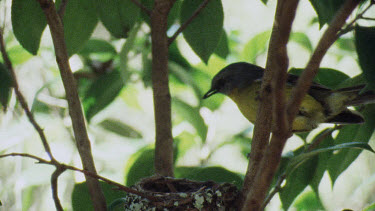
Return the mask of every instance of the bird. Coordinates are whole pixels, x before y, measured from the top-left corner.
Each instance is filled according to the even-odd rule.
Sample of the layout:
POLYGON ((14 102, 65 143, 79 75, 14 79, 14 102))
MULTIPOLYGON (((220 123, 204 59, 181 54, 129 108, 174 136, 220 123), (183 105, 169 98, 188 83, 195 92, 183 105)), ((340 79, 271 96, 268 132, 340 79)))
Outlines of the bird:
MULTIPOLYGON (((364 118, 360 112, 347 108, 351 106, 356 106, 369 103, 375 103, 375 93, 371 91, 367 91, 362 94, 365 84, 333 90, 320 84, 313 82, 310 88, 304 98, 301 104, 297 115, 293 122, 292 127, 292 132, 305 132, 313 130, 321 123, 348 124, 359 124, 364 123, 364 118)), ((261 99, 260 92, 262 79, 264 72, 264 68, 256 65, 245 62, 238 62, 229 65, 218 72, 213 78, 211 82, 211 87, 203 97, 205 99, 217 93, 225 94, 234 101, 241 112, 251 123, 255 122, 259 104, 261 99)), ((296 84, 299 77, 288 73, 286 87, 286 97, 289 98, 293 88, 296 84)))

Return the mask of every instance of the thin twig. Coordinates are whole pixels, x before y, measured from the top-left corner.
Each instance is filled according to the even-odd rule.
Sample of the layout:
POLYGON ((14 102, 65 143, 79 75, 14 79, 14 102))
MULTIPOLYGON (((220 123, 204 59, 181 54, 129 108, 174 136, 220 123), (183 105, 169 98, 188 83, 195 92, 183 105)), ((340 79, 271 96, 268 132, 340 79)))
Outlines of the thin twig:
POLYGON ((115 186, 120 190, 140 196, 146 198, 150 200, 158 200, 154 197, 149 195, 147 195, 134 189, 128 187, 116 182, 106 178, 99 175, 86 170, 80 169, 76 167, 61 163, 57 162, 55 163, 44 159, 37 156, 26 153, 8 153, 10 154, 6 154, 0 155, 0 158, 11 157, 24 157, 31 158, 38 161, 38 163, 43 164, 52 165, 56 167, 58 169, 53 173, 57 176, 64 172, 67 169, 79 172, 90 177, 101 180, 107 183, 108 184, 115 186))
POLYGON ((3 29, 0 29, 0 46, 2 57, 6 66, 10 73, 12 78, 12 85, 14 89, 17 99, 18 99, 30 122, 38 133, 43 145, 45 151, 51 160, 52 161, 56 161, 52 154, 51 150, 43 130, 36 121, 33 114, 32 114, 24 97, 20 90, 15 72, 15 71, 6 51, 6 46, 4 40, 3 33, 3 29))
POLYGON ((56 169, 53 173, 51 177, 51 182, 52 196, 55 204, 56 210, 61 211, 63 211, 64 210, 61 204, 60 200, 58 196, 58 178, 66 169, 64 168, 60 165, 55 165, 56 169))
POLYGON ((271 200, 275 194, 279 192, 281 189, 281 185, 285 179, 286 178, 286 174, 284 172, 278 179, 273 189, 270 193, 266 198, 263 203, 261 207, 261 210, 264 210, 267 205, 271 200))
POLYGON ((168 45, 170 45, 177 37, 183 30, 185 30, 188 25, 193 21, 195 17, 197 17, 202 10, 206 7, 210 0, 204 0, 200 5, 194 12, 189 19, 186 20, 179 28, 168 40, 168 45))
MULTIPOLYGON (((375 2, 371 1, 370 2, 370 3, 361 13, 357 14, 357 15, 352 21, 347 24, 345 28, 341 29, 338 33, 337 36, 340 37, 345 34, 353 30, 354 28, 354 24, 360 19, 368 19, 362 16, 375 4, 375 2)), ((374 20, 373 18, 372 20, 374 20)))
POLYGON ((61 3, 61 4, 58 10, 58 14, 60 17, 62 21, 65 13, 66 7, 66 6, 68 2, 68 0, 62 0, 61 3))
POLYGON ((137 0, 131 0, 133 3, 139 7, 149 16, 151 15, 151 10, 150 10, 137 0))

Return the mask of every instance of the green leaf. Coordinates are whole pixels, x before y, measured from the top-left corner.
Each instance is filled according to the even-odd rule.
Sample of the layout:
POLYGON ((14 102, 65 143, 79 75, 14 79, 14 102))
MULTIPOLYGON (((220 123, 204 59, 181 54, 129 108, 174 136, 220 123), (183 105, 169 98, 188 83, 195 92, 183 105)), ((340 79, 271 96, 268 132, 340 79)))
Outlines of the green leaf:
POLYGON ((285 186, 283 186, 279 194, 284 210, 288 210, 288 209, 293 202, 296 197, 305 189, 312 179, 317 165, 317 157, 314 158, 307 161, 302 164, 290 174, 287 175, 285 186))
POLYGON ((256 35, 250 40, 246 43, 241 56, 243 60, 248 61, 255 64, 256 62, 256 58, 260 55, 266 52, 267 48, 268 41, 270 37, 271 33, 271 31, 265 31, 256 35))
MULTIPOLYGON (((9 58, 13 65, 18 65, 23 63, 27 61, 31 58, 32 58, 32 54, 31 54, 27 51, 21 46, 19 44, 8 49, 7 51, 9 58)), ((3 61, 2 58, 0 60, 3 61)))
POLYGON ((227 35, 224 29, 223 30, 220 40, 216 48, 214 53, 220 57, 224 59, 228 56, 229 52, 228 40, 227 35))
POLYGON ((113 70, 112 72, 102 75, 91 84, 87 90, 83 99, 83 105, 87 121, 90 121, 92 117, 107 106, 117 97, 124 85, 123 81, 120 74, 118 70, 113 70))
POLYGON ((370 205, 364 208, 363 211, 371 211, 375 210, 375 202, 370 205))
POLYGON ((180 82, 193 88, 194 91, 197 96, 197 98, 201 98, 202 94, 202 93, 197 82, 194 79, 192 76, 191 72, 189 73, 186 69, 172 61, 170 61, 168 65, 171 75, 176 77, 180 82))
POLYGON ((136 5, 130 0, 97 0, 98 3, 99 17, 103 24, 112 35, 117 38, 127 38, 129 32, 137 21, 139 20, 140 8, 136 5))
POLYGON ((131 138, 137 139, 142 138, 142 134, 130 126, 120 121, 113 119, 106 119, 101 122, 98 124, 102 127, 107 130, 117 134, 118 135, 126 137, 131 138))
POLYGON ((373 51, 375 48, 375 27, 363 27, 356 25, 355 30, 355 41, 359 62, 359 63, 363 72, 364 76, 367 81, 370 88, 375 91, 375 83, 374 85, 375 77, 375 61, 373 53, 373 51))
MULTIPOLYGON (((84 183, 76 183, 73 190, 72 195, 72 207, 74 211, 81 211, 94 210, 87 185, 86 186, 86 182, 82 182, 84 183)), ((107 203, 107 205, 113 201, 119 198, 121 198, 125 196, 124 192, 120 191, 116 189, 116 186, 112 185, 110 185, 102 181, 99 181, 104 195, 107 203)))
POLYGON ((335 43, 339 48, 346 51, 353 52, 355 51, 355 43, 353 38, 342 38, 342 37, 338 39, 335 43))
MULTIPOLYGON (((349 144, 354 141, 357 142, 362 142, 363 146, 357 146, 361 149, 366 149, 371 151, 366 145, 370 139, 375 129, 375 105, 367 105, 363 111, 361 112, 365 119, 365 123, 361 125, 348 125, 341 129, 340 129, 339 133, 335 139, 336 144, 349 144)), ((353 161, 357 158, 361 151, 361 150, 348 149, 344 149, 339 152, 333 155, 328 164, 328 170, 332 183, 333 184, 341 173, 349 167, 353 161)))
POLYGON ((79 53, 81 55, 85 57, 90 57, 91 60, 95 60, 103 62, 105 62, 111 59, 117 54, 116 50, 112 44, 104 40, 94 39, 88 40, 84 47, 79 53))
MULTIPOLYGON (((184 37, 188 43, 197 55, 207 64, 208 60, 211 55, 215 50, 219 43, 222 32, 223 24, 223 20, 224 16, 222 4, 220 0, 211 0, 207 5, 193 20, 187 27, 183 32, 184 37)), ((181 8, 181 23, 183 23, 191 17, 195 10, 199 7, 203 0, 190 0, 188 1, 183 1, 181 8)))
POLYGON ((318 16, 320 25, 320 28, 322 28, 324 24, 328 23, 329 24, 338 10, 339 10, 341 6, 345 1, 343 0, 310 0, 310 1, 316 12, 318 16))
POLYGON ((12 79, 10 74, 5 66, 1 62, 0 65, 0 82, 1 80, 0 87, 0 104, 2 107, 4 111, 6 111, 10 97, 11 90, 12 84, 12 79))
POLYGON ((308 191, 308 192, 301 194, 301 196, 297 198, 294 204, 294 209, 295 207, 297 211, 301 211, 320 210, 325 210, 324 207, 319 199, 316 194, 312 191, 308 191))
POLYGON ((295 42, 299 44, 303 47, 307 49, 309 52, 313 52, 313 48, 311 42, 309 38, 305 33, 299 32, 294 32, 293 34, 292 32, 290 39, 295 42))
MULTIPOLYGON (((342 72, 334 69, 328 68, 319 68, 319 71, 313 81, 317 83, 321 84, 328 87, 332 89, 336 89, 344 80, 349 79, 349 76, 342 72)), ((297 75, 299 75, 302 73, 303 69, 299 68, 291 68, 289 71, 289 73, 297 75)))
MULTIPOLYGON (((180 13, 182 2, 182 0, 176 0, 173 5, 168 15, 167 26, 168 28, 172 26, 176 21, 180 13)), ((154 0, 141 0, 142 5, 150 11, 153 9, 154 4, 154 0)), ((145 11, 141 10, 141 17, 149 26, 150 24, 150 16, 145 11)))
POLYGON ((267 5, 268 0, 260 0, 264 3, 263 4, 267 5))
POLYGON ((12 3, 11 12, 12 26, 15 36, 22 46, 24 48, 32 54, 36 55, 38 50, 42 34, 47 24, 45 16, 42 10, 38 1, 22 0, 13 0, 12 3))
POLYGON ((135 184, 141 179, 147 177, 151 176, 153 175, 155 171, 154 166, 154 149, 150 147, 145 147, 136 153, 132 155, 128 162, 126 170, 126 179, 125 177, 126 186, 131 186, 135 184))
POLYGON ((95 2, 91 0, 82 0, 78 1, 74 0, 72 1, 68 1, 63 19, 64 27, 64 33, 67 50, 69 57, 76 53, 80 51, 84 46, 91 36, 98 22, 95 2))
POLYGON ((225 183, 223 182, 231 183, 235 185, 239 188, 241 188, 243 184, 243 177, 222 167, 215 166, 213 167, 176 167, 175 170, 175 177, 178 178, 186 178, 191 180, 204 181, 212 180, 212 181, 220 183, 225 183))
POLYGON ((180 50, 179 50, 176 42, 172 42, 169 47, 168 56, 169 54, 169 60, 174 62, 187 69, 190 69, 191 67, 190 63, 181 55, 180 50))
POLYGON ((207 133, 207 127, 204 121, 199 112, 199 108, 193 107, 179 99, 173 97, 172 102, 172 106, 173 110, 185 120, 189 122, 196 130, 202 141, 203 142, 205 142, 207 133))

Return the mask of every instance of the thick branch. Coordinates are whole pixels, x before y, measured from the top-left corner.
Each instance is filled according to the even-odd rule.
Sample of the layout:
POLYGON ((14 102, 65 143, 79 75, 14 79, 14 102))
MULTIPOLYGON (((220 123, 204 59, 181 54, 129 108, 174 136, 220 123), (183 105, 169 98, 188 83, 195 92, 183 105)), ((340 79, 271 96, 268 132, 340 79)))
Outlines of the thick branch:
POLYGON ((169 38, 168 43, 169 46, 177 37, 182 31, 186 29, 186 28, 199 14, 202 10, 206 7, 210 0, 204 0, 201 4, 194 12, 189 19, 186 20, 173 35, 169 38))
MULTIPOLYGON (((265 165, 265 161, 268 155, 265 151, 267 147, 273 119, 275 123, 273 127, 274 133, 273 137, 279 136, 285 139, 289 138, 285 104, 285 84, 287 75, 288 61, 286 45, 288 41, 293 21, 295 16, 298 0, 291 0, 287 1, 279 0, 277 5, 273 29, 271 37, 267 60, 266 71, 263 78, 261 96, 261 100, 255 125, 254 136, 252 144, 252 151, 250 155, 250 159, 243 190, 243 197, 247 197, 242 210, 259 210, 263 202, 269 188, 273 175, 276 170, 273 166, 278 166, 278 162, 274 162, 272 166, 265 165), (265 168, 271 168, 272 170, 269 175, 261 175, 265 168), (272 112, 273 116, 268 114, 272 112)), ((279 149, 280 156, 283 148, 283 145, 279 149)))
POLYGON ((152 57, 152 83, 153 93, 156 134, 155 149, 155 169, 156 173, 165 176, 173 176, 173 144, 171 116, 171 99, 168 82, 169 84, 168 57, 168 38, 166 33, 167 31, 167 22, 168 14, 175 1, 173 0, 155 0, 154 8, 151 15, 152 57))
MULTIPOLYGON (((45 14, 51 33, 55 50, 56 58, 65 90, 69 108, 69 113, 72 120, 73 129, 77 146, 84 169, 96 174, 96 170, 91 150, 90 142, 88 136, 85 123, 82 109, 77 90, 77 86, 69 64, 69 58, 67 52, 64 36, 64 32, 62 22, 57 12, 53 1, 47 0, 38 0, 39 3, 45 14)), ((106 210, 106 202, 100 186, 99 181, 90 177, 86 176, 86 179, 92 202, 95 210, 106 210)))
POLYGON ((24 97, 19 88, 19 87, 16 75, 12 64, 10 60, 6 51, 6 48, 3 35, 3 31, 4 30, 0 29, 0 48, 4 62, 11 75, 13 84, 12 83, 17 99, 18 99, 30 122, 38 133, 43 145, 45 151, 48 155, 51 160, 51 161, 55 161, 55 159, 52 154, 51 150, 43 130, 36 121, 33 114, 32 114, 24 97))

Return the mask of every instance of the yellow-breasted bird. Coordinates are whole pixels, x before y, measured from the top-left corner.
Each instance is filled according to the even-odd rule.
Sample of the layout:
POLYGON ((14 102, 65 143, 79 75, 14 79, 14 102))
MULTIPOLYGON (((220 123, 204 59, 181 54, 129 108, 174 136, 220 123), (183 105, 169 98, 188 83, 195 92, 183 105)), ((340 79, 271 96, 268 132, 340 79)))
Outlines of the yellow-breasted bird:
MULTIPOLYGON (((300 106, 299 111, 293 123, 292 129, 294 132, 309 131, 315 128, 321 123, 350 124, 359 124, 364 122, 364 119, 360 113, 356 111, 348 109, 347 107, 369 103, 375 103, 375 93, 371 91, 360 93, 365 85, 362 85, 333 90, 317 83, 313 83, 303 100, 300 106)), ((237 62, 229 65, 216 74, 212 80, 211 89, 202 97, 205 99, 217 93, 221 93, 227 95, 235 102, 242 113, 250 122, 255 123, 260 98, 259 94, 264 70, 263 68, 246 62, 237 62)), ((286 89, 286 96, 289 97, 293 88, 298 80, 298 76, 290 74, 288 74, 286 89)))

